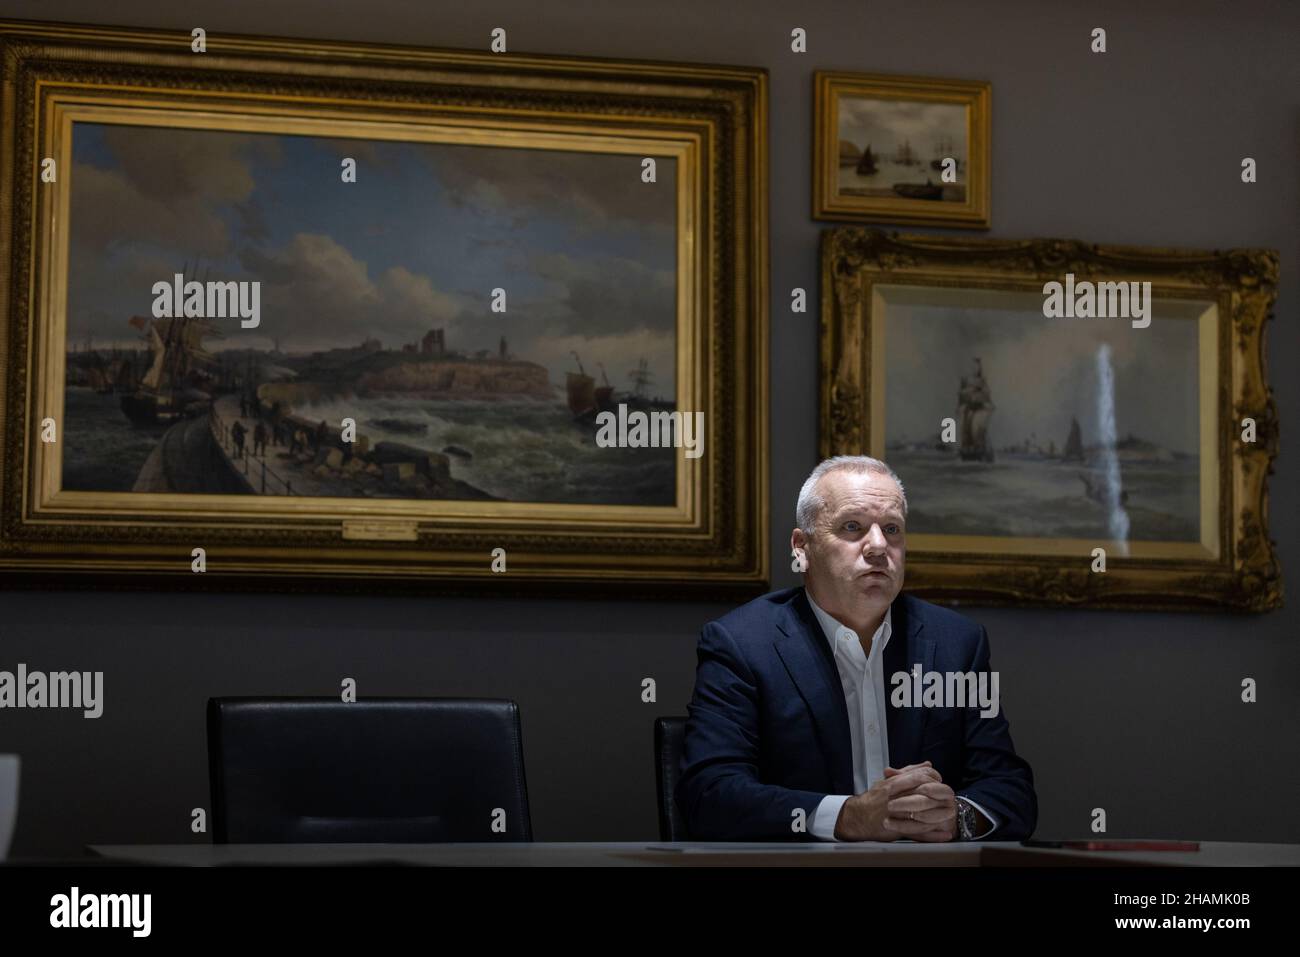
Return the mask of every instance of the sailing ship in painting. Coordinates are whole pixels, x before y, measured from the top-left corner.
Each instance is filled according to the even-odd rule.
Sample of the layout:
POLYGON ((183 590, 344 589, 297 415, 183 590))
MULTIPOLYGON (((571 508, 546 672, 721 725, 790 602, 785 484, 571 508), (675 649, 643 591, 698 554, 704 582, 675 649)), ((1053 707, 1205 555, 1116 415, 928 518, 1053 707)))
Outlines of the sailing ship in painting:
POLYGON ((956 170, 960 171, 963 165, 960 157, 956 156, 953 141, 947 137, 942 137, 936 144, 933 158, 930 162, 930 169, 937 171, 942 170, 945 160, 951 158, 954 162, 956 170))
MULTIPOLYGON (((137 388, 121 397, 120 406, 127 418, 137 426, 170 425, 187 416, 194 416, 207 411, 216 389, 230 390, 230 381, 222 381, 219 358, 204 347, 203 341, 208 338, 225 338, 210 320, 194 317, 155 318, 136 315, 129 320, 129 326, 144 333, 149 343, 152 360, 148 370, 140 380, 137 388)), ((186 263, 183 274, 189 270, 186 263)))
POLYGON ((878 169, 875 156, 872 152, 870 143, 868 143, 857 165, 857 173, 861 176, 866 176, 875 174, 878 169))
MULTIPOLYGON (((841 139, 839 149, 840 191, 850 195, 893 196, 898 198, 931 201, 950 201, 963 202, 965 198, 965 185, 960 183, 935 183, 927 172, 923 183, 917 178, 926 166, 906 138, 897 146, 892 156, 876 151, 869 141, 863 149, 850 140, 841 139)), ((952 140, 940 140, 940 148, 948 151, 929 163, 931 170, 942 170, 943 158, 952 156, 952 140)), ((954 157, 959 171, 962 165, 959 158, 954 157)))
POLYGON ((876 174, 883 159, 873 152, 871 143, 867 143, 866 147, 860 151, 856 145, 847 140, 841 140, 839 164, 841 168, 851 167, 856 170, 857 175, 865 177, 876 174))
POLYGON ((137 388, 140 376, 134 353, 128 352, 123 354, 114 346, 107 357, 94 347, 93 339, 87 337, 80 350, 69 353, 68 384, 92 389, 99 395, 109 395, 132 392, 137 388))
POLYGON ((896 165, 909 166, 919 165, 919 162, 908 140, 904 139, 903 143, 897 148, 893 161, 896 165))
MULTIPOLYGON (((909 199, 934 200, 942 200, 944 189, 942 184, 934 184, 928 175, 924 184, 909 182, 895 183, 892 188, 895 193, 901 197, 909 199)), ((918 166, 922 164, 912 149, 909 141, 905 138, 903 144, 899 147, 894 160, 895 164, 907 167, 918 166)), ((932 168, 936 168, 932 162, 932 168)))
POLYGON ((637 369, 628 372, 632 385, 632 391, 617 393, 610 384, 602 364, 597 363, 603 384, 597 387, 595 378, 587 373, 577 352, 570 351, 578 367, 577 373, 570 371, 566 373, 566 393, 568 406, 576 422, 584 425, 592 423, 600 412, 615 412, 620 404, 626 406, 629 411, 672 411, 675 407, 674 402, 659 397, 649 398, 646 394, 646 388, 654 381, 645 358, 640 359, 637 369))
POLYGON ((959 453, 963 461, 994 462, 994 453, 988 439, 989 423, 995 408, 989 387, 983 375, 981 360, 977 357, 973 360, 974 370, 972 375, 961 377, 958 394, 958 422, 960 433, 959 453))

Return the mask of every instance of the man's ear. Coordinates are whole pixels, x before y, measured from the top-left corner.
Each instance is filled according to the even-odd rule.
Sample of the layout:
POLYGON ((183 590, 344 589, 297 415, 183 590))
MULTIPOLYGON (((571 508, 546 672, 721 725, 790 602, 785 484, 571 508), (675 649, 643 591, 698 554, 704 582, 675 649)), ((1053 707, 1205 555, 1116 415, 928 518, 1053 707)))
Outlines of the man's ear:
POLYGON ((795 528, 792 533, 791 542, 792 547, 791 556, 792 560, 791 570, 797 573, 805 573, 808 567, 807 550, 807 541, 801 529, 795 528))

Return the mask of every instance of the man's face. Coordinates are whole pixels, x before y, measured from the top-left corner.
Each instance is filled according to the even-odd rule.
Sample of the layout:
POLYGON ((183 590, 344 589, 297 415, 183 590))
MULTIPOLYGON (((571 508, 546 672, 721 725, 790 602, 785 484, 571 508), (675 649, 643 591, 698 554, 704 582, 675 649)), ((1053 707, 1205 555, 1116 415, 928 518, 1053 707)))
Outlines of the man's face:
POLYGON ((815 595, 820 595, 846 613, 853 609, 880 608, 892 602, 903 586, 905 553, 905 523, 902 498, 898 485, 887 474, 834 470, 821 478, 816 489, 826 504, 816 518, 811 539, 795 528, 791 544, 805 549, 808 565, 805 578, 815 595))

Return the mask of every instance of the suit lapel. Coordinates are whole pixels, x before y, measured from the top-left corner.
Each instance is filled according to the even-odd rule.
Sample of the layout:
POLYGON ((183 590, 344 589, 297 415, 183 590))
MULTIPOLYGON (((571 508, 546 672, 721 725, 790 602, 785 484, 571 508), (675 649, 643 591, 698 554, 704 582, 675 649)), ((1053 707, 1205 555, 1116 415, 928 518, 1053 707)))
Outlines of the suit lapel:
POLYGON ((805 592, 801 588, 778 620, 779 634, 774 642, 776 650, 812 715, 830 780, 830 794, 854 794, 851 742, 843 690, 833 655, 824 633, 809 604, 805 592))
POLYGON ((924 623, 912 598, 901 593, 891 606, 892 630, 890 640, 884 651, 885 693, 890 704, 887 709, 887 732, 889 748, 889 764, 894 767, 901 767, 919 760, 925 713, 921 707, 895 708, 892 703, 894 684, 891 677, 900 672, 910 674, 914 666, 919 663, 923 674, 934 669, 935 642, 921 639, 924 623))

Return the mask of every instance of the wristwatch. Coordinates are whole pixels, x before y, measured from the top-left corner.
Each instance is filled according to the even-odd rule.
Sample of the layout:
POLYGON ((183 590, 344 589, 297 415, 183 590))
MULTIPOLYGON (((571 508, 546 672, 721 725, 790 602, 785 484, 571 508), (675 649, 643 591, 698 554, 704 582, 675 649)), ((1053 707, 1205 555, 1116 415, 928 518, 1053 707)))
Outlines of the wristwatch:
POLYGON ((958 835, 960 840, 965 841, 973 840, 976 835, 977 823, 976 812, 974 808, 966 799, 959 797, 956 799, 957 809, 958 835))

